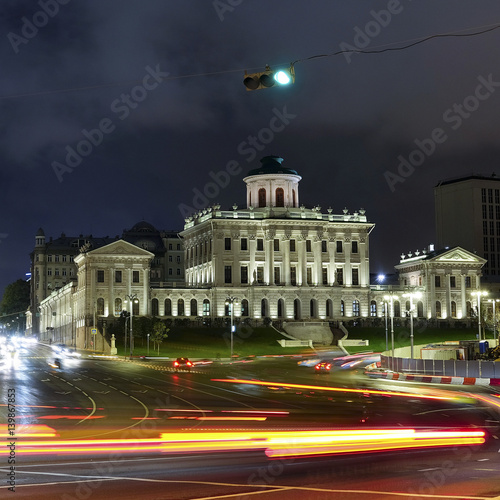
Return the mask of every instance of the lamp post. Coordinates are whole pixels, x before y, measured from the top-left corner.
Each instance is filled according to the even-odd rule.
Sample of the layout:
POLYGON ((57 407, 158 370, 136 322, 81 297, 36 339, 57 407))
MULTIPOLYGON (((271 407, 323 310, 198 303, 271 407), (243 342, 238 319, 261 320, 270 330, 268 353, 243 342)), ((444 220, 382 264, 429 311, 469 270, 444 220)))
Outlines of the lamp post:
POLYGON ((231 315, 230 313, 231 320, 230 345, 231 361, 233 357, 233 346, 234 320, 234 303, 237 302, 237 298, 233 296, 228 296, 226 299, 225 304, 230 306, 231 315))
POLYGON ((492 303, 493 307, 493 339, 496 339, 496 302, 500 302, 500 299, 488 299, 488 302, 492 303))
POLYGON ((130 294, 125 296, 129 301, 130 303, 130 357, 128 358, 132 359, 133 351, 133 303, 138 301, 137 296, 137 294, 130 294))
POLYGON ((385 350, 388 351, 388 316, 387 312, 388 304, 386 300, 384 302, 385 324, 385 335, 386 345, 385 350))
POLYGON ((481 296, 485 296, 489 293, 485 291, 479 291, 480 290, 470 293, 474 296, 477 296, 478 308, 478 329, 479 331, 478 340, 482 340, 481 323, 481 304, 480 299, 481 301, 481 296))
POLYGON ((150 335, 148 332, 147 337, 147 354, 149 357, 149 343, 150 335))
POLYGON ((414 311, 413 298, 421 298, 422 294, 419 292, 409 292, 404 294, 403 293, 403 297, 409 297, 410 299, 410 335, 411 351, 410 355, 411 359, 414 359, 414 334, 413 323, 414 311))
POLYGON ((391 328, 391 336, 392 364, 392 368, 394 371, 394 358, 395 354, 394 339, 394 300, 399 298, 392 293, 391 294, 384 297, 386 301, 390 301, 390 305, 391 309, 390 308, 391 328))

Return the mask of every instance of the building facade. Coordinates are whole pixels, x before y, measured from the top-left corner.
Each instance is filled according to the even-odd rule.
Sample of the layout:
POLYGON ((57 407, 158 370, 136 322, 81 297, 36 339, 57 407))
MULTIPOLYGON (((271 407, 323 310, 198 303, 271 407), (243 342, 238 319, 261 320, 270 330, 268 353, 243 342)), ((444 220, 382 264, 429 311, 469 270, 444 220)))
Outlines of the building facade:
POLYGON ((500 179, 494 175, 490 176, 471 175, 469 176, 440 182, 434 189, 437 244, 438 248, 452 247, 459 246, 468 251, 478 255, 486 260, 483 271, 486 280, 493 281, 500 281, 500 179))

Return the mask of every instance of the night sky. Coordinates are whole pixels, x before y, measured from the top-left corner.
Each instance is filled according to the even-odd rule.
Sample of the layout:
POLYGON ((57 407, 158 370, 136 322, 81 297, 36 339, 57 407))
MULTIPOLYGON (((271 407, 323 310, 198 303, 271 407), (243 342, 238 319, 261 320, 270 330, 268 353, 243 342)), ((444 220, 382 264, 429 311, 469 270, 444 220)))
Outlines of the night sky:
POLYGON ((407 46, 429 36, 446 33, 471 34, 500 26, 500 2, 493 0, 395 0, 375 1, 313 0, 40 0, 2 0, 0 48, 1 77, 0 82, 1 129, 0 140, 0 295, 6 285, 26 275, 37 229, 42 226, 47 236, 74 235, 114 236, 144 219, 159 229, 182 230, 186 211, 199 205, 219 203, 228 210, 234 203, 244 208, 246 191, 242 178, 266 155, 282 155, 286 167, 296 169, 301 176, 300 204, 351 212, 364 207, 369 221, 377 224, 371 235, 371 272, 391 272, 400 255, 435 242, 433 188, 439 180, 474 173, 490 175, 497 169, 500 146, 500 28, 472 37, 438 37, 406 49, 367 54, 331 54, 343 50, 377 51, 407 46), (242 84, 245 69, 250 72, 282 68, 295 61, 296 82, 293 86, 248 92, 242 84), (225 187, 210 190, 214 175, 225 187), (205 200, 194 193, 209 193, 205 200), (223 176, 229 164, 232 173, 223 176))

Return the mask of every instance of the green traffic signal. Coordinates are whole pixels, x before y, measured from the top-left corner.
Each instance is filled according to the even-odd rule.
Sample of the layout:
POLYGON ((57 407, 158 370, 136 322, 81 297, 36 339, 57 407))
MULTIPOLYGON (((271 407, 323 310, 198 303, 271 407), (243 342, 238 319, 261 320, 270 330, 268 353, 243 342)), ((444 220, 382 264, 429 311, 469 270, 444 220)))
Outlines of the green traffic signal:
POLYGON ((274 71, 267 65, 265 71, 257 73, 249 74, 245 71, 245 76, 243 82, 247 91, 260 90, 258 89, 269 88, 275 86, 282 86, 294 83, 295 79, 294 67, 291 64, 289 69, 274 71))

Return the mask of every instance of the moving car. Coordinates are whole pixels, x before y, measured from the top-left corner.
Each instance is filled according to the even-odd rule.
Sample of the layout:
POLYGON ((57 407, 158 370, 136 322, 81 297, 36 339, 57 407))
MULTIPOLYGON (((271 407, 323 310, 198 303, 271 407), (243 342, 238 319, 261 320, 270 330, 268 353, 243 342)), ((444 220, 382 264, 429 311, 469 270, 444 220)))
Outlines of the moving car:
POLYGON ((325 361, 318 363, 315 366, 315 372, 318 373, 324 372, 325 373, 329 373, 332 366, 333 365, 329 362, 325 361))
POLYGON ((176 372, 180 370, 185 370, 190 371, 193 364, 188 358, 184 357, 180 357, 175 360, 173 364, 174 367, 176 372))

